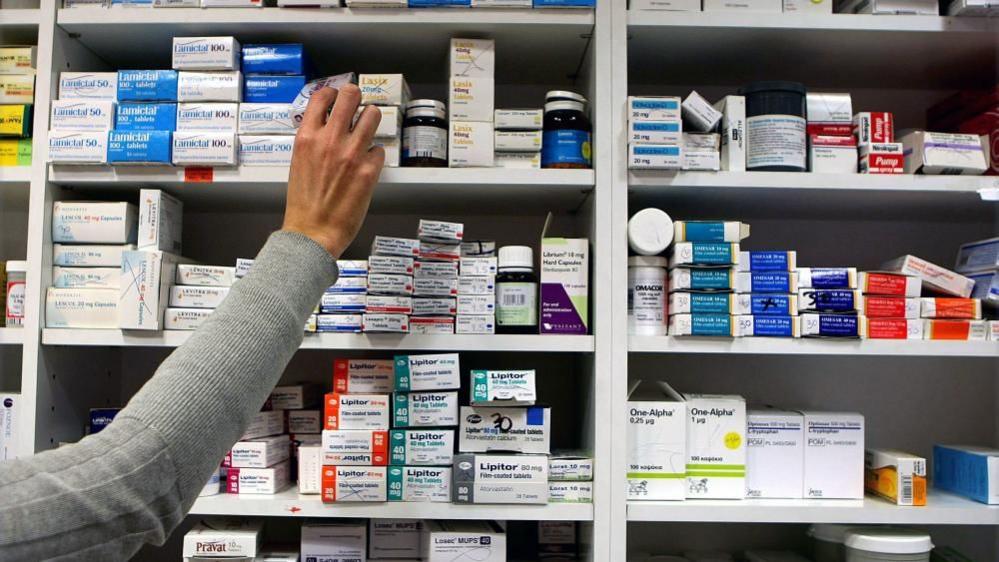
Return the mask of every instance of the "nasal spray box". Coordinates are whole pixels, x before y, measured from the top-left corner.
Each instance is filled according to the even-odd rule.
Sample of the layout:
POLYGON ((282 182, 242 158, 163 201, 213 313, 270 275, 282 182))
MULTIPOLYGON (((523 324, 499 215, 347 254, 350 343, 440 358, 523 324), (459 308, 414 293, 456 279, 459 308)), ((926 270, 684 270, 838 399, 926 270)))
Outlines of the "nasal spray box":
POLYGON ((587 238, 564 238, 547 236, 554 215, 549 212, 542 234, 541 245, 540 334, 588 334, 589 302, 589 243, 587 238))
POLYGON ((638 381, 629 389, 627 442, 628 446, 628 500, 683 500, 686 496, 686 403, 682 396, 665 383, 645 383, 638 381))
POLYGON ((743 499, 746 493, 746 408, 744 399, 738 395, 686 394, 687 414, 687 498, 724 499, 743 499))
POLYGON ((802 490, 804 443, 803 417, 800 413, 773 409, 749 410, 747 417, 746 444, 746 498, 802 498, 802 490))
POLYGON ((864 495, 865 432, 863 415, 856 413, 802 411, 804 418, 805 441, 803 494, 806 499, 862 499, 864 495))

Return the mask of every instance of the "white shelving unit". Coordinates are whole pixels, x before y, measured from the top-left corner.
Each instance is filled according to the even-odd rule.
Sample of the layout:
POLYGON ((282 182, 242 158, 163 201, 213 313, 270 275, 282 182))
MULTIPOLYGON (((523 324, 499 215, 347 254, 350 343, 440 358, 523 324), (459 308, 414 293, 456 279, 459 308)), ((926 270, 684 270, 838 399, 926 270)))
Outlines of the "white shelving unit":
POLYGON ((23 328, 10 328, 4 327, 0 329, 0 345, 21 345, 24 340, 24 332, 23 328))
POLYGON ((634 336, 629 339, 629 351, 637 353, 670 354, 682 353, 699 354, 799 355, 804 356, 892 356, 917 357, 943 357, 952 359, 975 358, 999 359, 999 345, 992 341, 971 342, 910 340, 861 340, 754 338, 699 338, 664 336, 634 336))

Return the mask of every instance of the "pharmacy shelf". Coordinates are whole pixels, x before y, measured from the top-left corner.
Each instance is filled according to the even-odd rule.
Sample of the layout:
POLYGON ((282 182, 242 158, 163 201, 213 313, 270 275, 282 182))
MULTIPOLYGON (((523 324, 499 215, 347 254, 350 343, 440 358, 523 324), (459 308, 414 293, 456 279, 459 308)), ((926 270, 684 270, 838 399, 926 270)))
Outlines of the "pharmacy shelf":
POLYGON ((745 13, 628 11, 629 55, 629 83, 645 83, 665 79, 655 61, 669 61, 670 77, 682 77, 686 85, 718 84, 718 64, 725 64, 725 81, 733 83, 748 82, 764 76, 782 76, 814 85, 828 85, 831 75, 863 88, 875 84, 910 85, 920 88, 930 84, 952 86, 980 82, 982 70, 990 77, 994 71, 999 33, 999 22, 985 18, 924 16, 884 16, 841 14, 755 14, 745 13))
POLYGON ((629 184, 632 190, 658 188, 692 189, 715 188, 748 189, 830 190, 854 193, 858 191, 878 192, 883 191, 920 194, 937 192, 947 194, 973 194, 985 198, 999 197, 999 176, 895 175, 793 173, 777 172, 691 172, 633 171, 629 173, 629 184))
POLYGON ((39 26, 40 16, 40 9, 0 9, 0 30, 4 31, 12 29, 21 28, 27 29, 39 26))
POLYGON ((226 494, 198 498, 189 513, 197 515, 284 516, 294 517, 357 518, 446 519, 542 520, 589 521, 593 519, 593 504, 501 505, 460 505, 445 503, 424 503, 408 502, 323 504, 318 495, 301 495, 293 488, 277 494, 257 496, 226 494))
POLYGON ((702 354, 795 355, 880 356, 943 357, 956 359, 975 358, 999 358, 999 341, 940 341, 918 340, 857 340, 758 338, 721 338, 654 336, 630 336, 629 341, 629 351, 639 353, 702 354))
POLYGON ((899 524, 904 525, 999 525, 999 506, 989 506, 947 493, 930 491, 926 507, 900 507, 877 498, 857 500, 693 500, 678 502, 653 501, 649 502, 629 501, 627 507, 628 521, 663 522, 789 523, 899 524))
MULTIPOLYGON (((426 208, 437 210, 455 210, 467 213, 469 209, 479 208, 491 213, 497 210, 574 210, 593 189, 595 178, 593 170, 468 168, 464 169, 436 168, 385 168, 374 195, 373 208, 380 212, 402 209, 412 212, 426 208)), ((288 167, 254 167, 218 168, 203 175, 184 168, 152 167, 57 166, 49 166, 49 178, 53 183, 78 189, 92 196, 97 191, 108 196, 134 192, 141 187, 161 187, 183 199, 185 204, 196 208, 283 207, 288 179, 288 167)))
POLYGON ((446 74, 446 55, 449 38, 459 36, 489 36, 502 46, 497 61, 497 74, 521 83, 545 84, 575 71, 594 23, 594 13, 588 10, 542 10, 520 9, 477 10, 431 9, 292 9, 288 8, 232 9, 111 10, 96 8, 59 10, 58 24, 103 59, 122 68, 169 68, 172 36, 234 35, 244 43, 292 41, 306 44, 312 59, 321 65, 319 70, 332 72, 357 71, 405 71, 409 82, 439 82, 446 74), (370 68, 375 53, 391 57, 391 67, 370 68), (553 66, 522 64, 535 59, 540 53, 548 60, 556 61, 553 66), (339 66, 324 68, 333 60, 339 66))
POLYGON ((31 177, 31 166, 14 166, 12 167, 0 167, 0 185, 5 184, 22 184, 26 185, 30 183, 31 177))
POLYGON ((24 328, 6 328, 0 327, 0 345, 21 345, 24 340, 24 328))
MULTIPOLYGON (((551 352, 594 352, 594 336, 532 335, 436 335, 396 334, 306 334, 301 349, 330 350, 417 350, 472 351, 551 352)), ((119 330, 44 329, 41 342, 47 345, 68 346, 157 347, 176 347, 182 345, 190 336, 191 332, 182 331, 142 332, 124 332, 119 330)))

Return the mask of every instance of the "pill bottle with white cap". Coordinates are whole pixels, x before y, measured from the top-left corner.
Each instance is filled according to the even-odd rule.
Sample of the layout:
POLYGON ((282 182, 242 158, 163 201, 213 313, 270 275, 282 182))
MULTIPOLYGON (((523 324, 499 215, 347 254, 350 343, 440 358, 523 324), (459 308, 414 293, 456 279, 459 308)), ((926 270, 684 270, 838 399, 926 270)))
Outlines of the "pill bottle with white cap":
POLYGON ((929 534, 919 530, 894 527, 855 527, 847 531, 845 536, 846 562, 929 562, 933 545, 929 534))
POLYGON ((662 254, 674 240, 674 223, 668 214, 658 208, 646 208, 636 213, 628 220, 628 239, 630 248, 637 254, 648 256, 662 254))
POLYGON ((654 256, 631 256, 628 261, 628 310, 629 334, 643 336, 660 336, 666 334, 668 317, 667 310, 666 289, 667 261, 664 257, 654 256))

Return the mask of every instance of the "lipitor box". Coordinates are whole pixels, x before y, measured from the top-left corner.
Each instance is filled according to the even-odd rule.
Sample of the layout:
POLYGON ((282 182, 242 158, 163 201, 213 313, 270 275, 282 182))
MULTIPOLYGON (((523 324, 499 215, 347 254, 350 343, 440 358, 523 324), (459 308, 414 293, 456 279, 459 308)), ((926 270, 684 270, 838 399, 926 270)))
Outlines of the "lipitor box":
POLYGON ((395 393, 393 400, 392 415, 392 426, 396 428, 417 427, 452 427, 458 425, 458 392, 453 390, 448 392, 427 392, 395 393))
POLYGON ((361 103, 365 105, 396 106, 403 106, 407 104, 410 98, 410 90, 403 74, 359 74, 358 83, 362 96, 361 103))
POLYGON ((177 166, 235 166, 238 162, 238 142, 237 135, 233 132, 209 131, 179 132, 173 133, 173 148, 172 163, 177 166))
POLYGON ((977 135, 968 134, 943 133, 920 131, 913 131, 900 138, 905 154, 905 173, 909 174, 982 175, 989 167, 980 139, 977 135))
POLYGON ((333 386, 334 392, 347 393, 392 393, 394 382, 394 360, 362 359, 334 359, 333 386))
POLYGON ((119 102, 142 101, 178 101, 178 72, 173 70, 120 70, 117 75, 117 98, 119 102))
POLYGON ((48 287, 46 299, 46 327, 51 328, 112 329, 118 328, 119 321, 118 308, 118 299, 119 291, 115 289, 64 289, 48 287))
POLYGON ((390 435, 390 465, 419 465, 423 466, 444 465, 450 466, 453 462, 455 438, 455 429, 417 429, 415 430, 391 430, 390 435))
POLYGON ((58 201, 53 203, 52 224, 52 236, 54 242, 93 244, 123 244, 134 243, 136 239, 136 223, 137 207, 129 203, 114 202, 58 201))
MULTIPOLYGON (((722 118, 719 125, 721 137, 720 169, 724 171, 734 171, 741 172, 745 171, 746 158, 745 154, 746 132, 746 113, 744 96, 726 96, 714 104, 714 108, 722 113, 722 118)), ((825 0, 828 4, 831 0, 825 0)))
POLYGON ((933 484, 937 488, 959 494, 979 502, 991 505, 999 504, 999 450, 982 447, 959 445, 947 445, 940 444, 934 445, 933 456, 933 484))
POLYGON ((453 168, 468 167, 493 167, 494 149, 493 145, 494 139, 493 126, 491 122, 451 121, 449 125, 449 166, 453 168))
POLYGON ((470 401, 471 405, 529 406, 534 404, 537 399, 536 382, 536 372, 532 370, 471 370, 470 375, 470 401))
POLYGON ((264 135, 294 135, 296 130, 291 118, 291 103, 240 103, 239 107, 238 130, 239 134, 264 135))
POLYGON ((354 560, 363 561, 365 557, 367 540, 366 525, 363 521, 355 521, 350 520, 335 523, 313 524, 303 524, 301 531, 301 559, 305 561, 313 560, 315 561, 346 562, 354 560))
POLYGON ((324 453, 350 454, 357 453, 374 453, 382 455, 388 455, 388 432, 383 430, 322 430, 322 447, 324 453))
POLYGON ((346 394, 330 393, 325 395, 324 402, 324 430, 387 430, 390 426, 390 396, 381 394, 346 394))
POLYGON ((476 454, 457 454, 455 458, 453 474, 452 502, 462 504, 486 503, 505 504, 548 504, 548 459, 546 455, 476 454))
POLYGON ((476 452, 505 451, 521 453, 546 454, 550 452, 551 431, 550 426, 551 408, 538 406, 520 407, 504 407, 462 406, 460 411, 459 450, 463 452, 476 452), (499 431, 494 425, 496 419, 502 419, 509 430, 499 431))
MULTIPOLYGON (((322 472, 322 501, 326 503, 347 502, 387 502, 387 466, 372 466, 368 467, 358 466, 324 466, 322 472)), ((363 539, 360 546, 363 560, 364 544, 363 539)))
POLYGON ((189 558, 206 556, 215 557, 219 555, 220 550, 228 557, 241 557, 252 560, 259 552, 262 533, 262 521, 258 519, 210 518, 199 522, 184 535, 182 557, 189 558))
POLYGON ((879 496, 894 504, 902 506, 926 506, 927 482, 926 459, 902 451, 887 449, 868 449, 865 453, 865 490, 879 496))
POLYGON ((295 137, 286 135, 259 136, 255 135, 239 135, 238 139, 239 155, 238 161, 241 166, 290 166, 294 147, 294 141, 295 137))
POLYGON ((320 434, 322 425, 322 413, 318 410, 287 410, 286 415, 288 431, 294 434, 320 434))
POLYGON ((555 452, 549 459, 549 481, 562 481, 566 482, 585 481, 592 481, 594 470, 592 456, 559 453, 555 452))
POLYGON ((803 411, 805 432, 803 497, 807 499, 862 499, 864 495, 864 462, 865 440, 864 416, 856 413, 803 411))
POLYGON ((421 520, 403 519, 379 519, 373 518, 369 520, 368 535, 368 556, 372 559, 386 559, 419 558, 421 554, 421 537, 423 524, 421 520))
POLYGON ((144 103, 122 103, 117 106, 114 127, 110 127, 120 131, 172 131, 176 129, 177 117, 177 103, 164 103, 146 102, 144 103))
POLYGON ((414 355, 408 356, 404 355, 395 357, 395 390, 403 392, 420 391, 456 390, 460 388, 460 380, 459 357, 457 353, 452 354, 414 355))
POLYGON ((281 434, 284 430, 284 412, 280 410, 268 410, 255 413, 249 422, 240 440, 244 441, 281 434))
POLYGON ((176 70, 238 70, 240 66, 240 58, 241 50, 239 42, 234 37, 173 37, 172 68, 176 70))
POLYGON ((592 482, 549 482, 549 503, 593 503, 593 486, 592 482))
POLYGON ((59 99, 63 100, 74 99, 84 99, 117 101, 118 97, 117 93, 118 77, 118 72, 61 72, 59 82, 59 99))
POLYGON ((227 464, 223 466, 238 468, 266 468, 288 459, 290 455, 291 442, 287 435, 275 435, 273 436, 250 440, 240 441, 234 444, 226 457, 227 464))
POLYGON ((766 409, 764 410, 748 410, 747 415, 746 448, 746 498, 801 498, 803 490, 804 439, 803 416, 797 412, 766 409))
POLYGON ((182 250, 182 233, 183 203, 164 191, 155 189, 141 189, 139 195, 139 210, 137 227, 138 231, 136 244, 139 250, 158 250, 180 254, 182 250))
POLYGON ((53 244, 53 266, 87 267, 109 267, 120 268, 122 251, 135 250, 134 245, 127 244, 123 245, 100 244, 96 245, 62 244, 53 244))
POLYGON ((70 267, 52 266, 52 281, 51 286, 59 288, 95 288, 118 289, 120 280, 120 267, 70 267))
POLYGON ((177 308, 169 307, 164 310, 163 329, 168 330, 175 330, 192 331, 198 329, 207 319, 214 310, 208 309, 186 308, 177 308))
POLYGON ((179 285, 210 286, 221 287, 231 287, 235 279, 235 267, 192 264, 182 264, 177 266, 175 282, 179 285))
POLYGON ((968 298, 974 288, 974 282, 968 278, 927 261, 912 255, 903 255, 882 265, 882 269, 891 273, 914 276, 920 278, 924 288, 954 296, 968 298))
POLYGON ((108 133, 107 152, 107 163, 117 165, 167 165, 171 164, 172 131, 125 131, 113 130, 108 133))
POLYGON ((55 164, 107 164, 108 131, 50 131, 48 137, 48 161, 55 164))
POLYGON ((461 77, 482 77, 493 78, 495 71, 495 41, 488 39, 470 39, 452 38, 450 44, 449 58, 450 70, 449 75, 461 77))
POLYGON ((628 101, 629 123, 641 121, 658 121, 675 122, 681 120, 681 99, 677 97, 645 97, 629 96, 628 101))
POLYGON ((726 499, 743 499, 746 492, 746 411, 745 400, 739 395, 685 394, 687 413, 687 463, 686 467, 687 498, 726 499))
POLYGON ((238 127, 239 103, 228 103, 209 102, 205 103, 177 103, 176 130, 185 132, 200 131, 214 131, 235 133, 238 127))
POLYGON ((237 71, 215 72, 194 72, 182 71, 178 73, 177 88, 177 102, 242 102, 243 77, 241 72, 237 71))
POLYGON ((114 128, 116 107, 116 103, 111 100, 66 99, 52 101, 50 121, 50 130, 109 130, 114 128))
POLYGON ((552 219, 549 215, 542 233, 540 260, 540 334, 588 334, 589 316, 589 241, 585 238, 568 238, 548 236, 548 228, 552 219))
POLYGON ((402 466, 392 466, 387 469, 388 493, 388 501, 427 502, 449 503, 451 499, 451 481, 452 469, 448 467, 402 466))
POLYGON ((271 407, 278 410, 297 410, 311 407, 317 404, 320 398, 319 389, 317 385, 305 383, 299 384, 283 385, 275 386, 269 397, 271 407))

